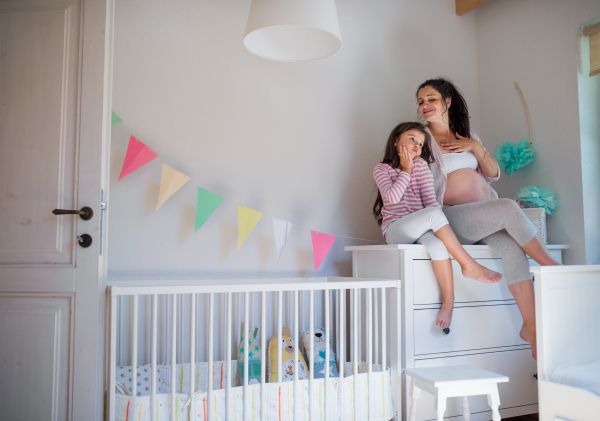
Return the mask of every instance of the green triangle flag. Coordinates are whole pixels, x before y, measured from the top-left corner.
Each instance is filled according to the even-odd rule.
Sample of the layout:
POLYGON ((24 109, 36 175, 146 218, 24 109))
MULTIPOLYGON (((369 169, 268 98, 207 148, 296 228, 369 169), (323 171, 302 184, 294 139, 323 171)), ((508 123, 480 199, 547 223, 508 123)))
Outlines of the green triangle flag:
POLYGON ((114 113, 114 111, 112 112, 111 121, 111 126, 119 123, 123 121, 118 115, 114 113))
POLYGON ((195 231, 196 233, 199 229, 208 219, 220 204, 223 202, 224 198, 221 197, 213 193, 199 187, 198 188, 198 192, 197 205, 195 225, 195 231))

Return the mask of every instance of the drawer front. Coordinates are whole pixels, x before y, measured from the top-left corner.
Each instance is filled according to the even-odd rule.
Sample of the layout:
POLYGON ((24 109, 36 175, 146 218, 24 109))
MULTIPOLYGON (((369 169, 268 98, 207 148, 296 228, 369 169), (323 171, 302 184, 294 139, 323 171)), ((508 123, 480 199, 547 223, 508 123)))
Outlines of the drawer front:
POLYGON ((460 351, 484 349, 517 345, 528 345, 518 336, 522 325, 522 319, 516 304, 464 307, 455 307, 449 334, 445 334, 435 323, 439 309, 425 309, 413 311, 415 355, 431 354, 460 351))
MULTIPOLYGON (((470 365, 508 376, 510 382, 498 384, 501 408, 506 408, 533 404, 537 403, 537 381, 533 376, 537 373, 535 360, 531 356, 531 351, 523 350, 478 354, 466 356, 429 359, 415 361, 415 367, 430 367, 464 365, 470 365)), ((422 391, 418 404, 417 420, 429 420, 436 419, 433 396, 422 391)), ((486 396, 471 396, 469 400, 471 413, 490 411, 491 420, 491 410, 488 405, 486 396)), ((443 417, 462 415, 462 397, 447 398, 447 409, 443 417)), ((406 394, 407 409, 410 408, 410 392, 407 387, 406 394)), ((407 380, 407 386, 411 383, 407 380)))
MULTIPOLYGON (((468 302, 477 302, 497 300, 512 300, 513 298, 504 279, 497 283, 493 284, 488 284, 463 277, 460 266, 456 261, 452 260, 452 265, 455 289, 455 303, 468 302)), ((441 303, 442 298, 441 291, 433 270, 433 267, 430 260, 415 260, 413 263, 413 291, 415 304, 424 304, 441 303)), ((502 259, 477 259, 476 261, 482 265, 497 272, 503 273, 502 263, 502 259)), ((538 265, 529 258, 530 266, 536 266, 538 265)))

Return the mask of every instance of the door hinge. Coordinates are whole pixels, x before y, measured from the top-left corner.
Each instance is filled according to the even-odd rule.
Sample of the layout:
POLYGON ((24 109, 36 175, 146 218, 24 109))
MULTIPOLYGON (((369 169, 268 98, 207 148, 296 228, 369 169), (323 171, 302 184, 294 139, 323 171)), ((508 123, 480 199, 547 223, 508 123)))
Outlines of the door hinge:
POLYGON ((107 204, 104 200, 103 194, 103 189, 101 189, 101 198, 100 207, 101 211, 100 216, 100 237, 99 250, 99 254, 102 255, 103 249, 103 228, 104 222, 103 224, 105 212, 107 208, 107 204))

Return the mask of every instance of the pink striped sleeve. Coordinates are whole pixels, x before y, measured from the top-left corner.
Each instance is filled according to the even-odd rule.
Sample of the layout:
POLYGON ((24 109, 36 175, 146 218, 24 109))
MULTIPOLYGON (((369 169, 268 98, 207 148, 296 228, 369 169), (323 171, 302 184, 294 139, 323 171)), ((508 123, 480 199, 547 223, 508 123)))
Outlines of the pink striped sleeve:
POLYGON ((433 179, 433 175, 431 171, 427 165, 424 160, 416 159, 412 167, 417 167, 418 171, 418 181, 422 202, 425 207, 434 207, 441 208, 441 204, 437 201, 436 196, 433 179), (418 165, 414 165, 418 162, 418 165))
POLYGON ((392 204, 396 204, 400 202, 409 184, 411 177, 412 176, 405 172, 401 172, 395 182, 392 181, 390 170, 395 171, 391 166, 381 163, 376 165, 373 171, 373 176, 384 201, 386 201, 392 204))

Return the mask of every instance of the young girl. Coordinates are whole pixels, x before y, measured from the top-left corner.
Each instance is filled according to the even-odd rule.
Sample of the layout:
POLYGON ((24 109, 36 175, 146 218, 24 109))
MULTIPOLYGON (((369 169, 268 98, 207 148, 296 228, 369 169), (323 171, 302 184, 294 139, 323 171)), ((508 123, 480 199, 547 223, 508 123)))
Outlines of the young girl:
POLYGON ((486 283, 496 283, 502 278, 501 274, 478 264, 462 247, 451 228, 436 198, 433 181, 433 177, 427 163, 434 163, 430 142, 432 138, 421 123, 407 122, 397 126, 390 134, 382 162, 376 165, 373 172, 375 180, 379 190, 377 199, 373 208, 373 213, 382 228, 384 238, 388 244, 410 244, 418 242, 425 246, 431 257, 434 270, 442 291, 443 303, 436 322, 443 329, 450 326, 454 301, 454 293, 452 271, 449 252, 460 265, 464 276, 486 283))

